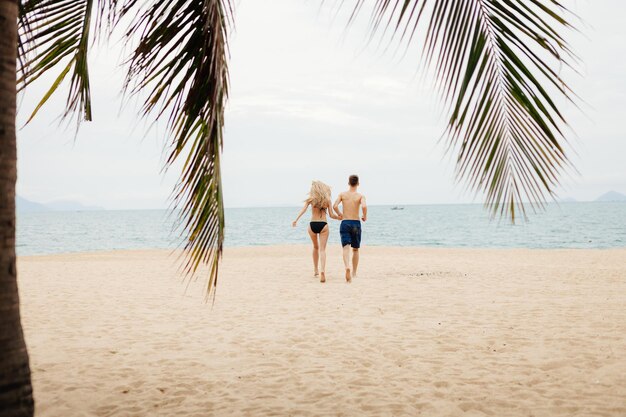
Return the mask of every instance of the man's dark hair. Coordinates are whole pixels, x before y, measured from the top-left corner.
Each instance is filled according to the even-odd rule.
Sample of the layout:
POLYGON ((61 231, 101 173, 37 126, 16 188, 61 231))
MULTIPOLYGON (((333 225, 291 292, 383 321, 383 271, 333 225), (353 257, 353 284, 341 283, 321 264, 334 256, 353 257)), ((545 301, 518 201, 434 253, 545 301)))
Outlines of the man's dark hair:
POLYGON ((359 177, 356 175, 350 175, 349 178, 349 185, 352 186, 357 186, 359 183, 359 177))

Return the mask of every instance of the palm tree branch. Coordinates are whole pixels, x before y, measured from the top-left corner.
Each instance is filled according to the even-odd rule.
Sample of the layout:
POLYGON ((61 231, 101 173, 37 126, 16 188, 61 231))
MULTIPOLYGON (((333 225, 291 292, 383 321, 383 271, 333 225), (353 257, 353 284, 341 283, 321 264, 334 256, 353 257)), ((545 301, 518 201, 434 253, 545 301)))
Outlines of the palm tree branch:
POLYGON ((569 163, 563 147, 565 119, 555 99, 555 94, 572 102, 573 93, 561 77, 559 68, 564 65, 571 67, 577 60, 562 34, 564 29, 574 29, 568 20, 572 15, 560 2, 551 0, 374 0, 371 29, 380 30, 382 20, 387 22, 384 31, 395 20, 394 33, 402 33, 401 40, 408 33, 415 34, 428 14, 423 39, 423 55, 426 65, 434 69, 436 84, 450 112, 447 131, 448 149, 457 151, 457 179, 466 181, 471 190, 484 193, 486 202, 493 214, 505 212, 514 222, 517 212, 525 213, 525 205, 541 207, 546 199, 553 196, 561 173, 569 163))
POLYGON ((21 3, 18 26, 21 48, 20 52, 21 66, 20 71, 21 75, 18 79, 18 91, 21 91, 67 59, 67 62, 41 99, 28 119, 27 123, 32 119, 48 100, 61 86, 67 75, 71 73, 67 103, 63 118, 76 114, 78 120, 92 120, 91 102, 88 63, 87 59, 91 33, 91 19, 94 0, 26 0, 21 3))
POLYGON ((184 251, 185 256, 184 269, 191 277, 203 263, 209 265, 209 277, 207 283, 207 296, 215 288, 224 238, 224 215, 220 158, 224 108, 228 93, 227 40, 228 28, 232 21, 232 11, 229 0, 177 0, 171 1, 157 0, 144 4, 135 0, 127 0, 118 11, 120 18, 132 11, 135 15, 125 34, 131 43, 138 33, 141 37, 127 62, 128 72, 125 83, 126 90, 143 98, 142 114, 156 119, 167 116, 167 128, 173 138, 166 164, 170 166, 183 157, 182 173, 173 195, 173 205, 183 213, 180 225, 185 236, 184 251))

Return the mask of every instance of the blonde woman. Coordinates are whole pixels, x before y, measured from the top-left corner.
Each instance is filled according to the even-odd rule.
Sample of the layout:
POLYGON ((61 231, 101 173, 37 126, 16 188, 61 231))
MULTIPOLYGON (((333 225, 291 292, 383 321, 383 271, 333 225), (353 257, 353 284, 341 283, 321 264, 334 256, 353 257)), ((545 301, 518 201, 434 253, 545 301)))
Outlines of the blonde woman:
POLYGON ((296 227, 298 221, 311 205, 312 213, 311 220, 308 228, 308 232, 313 244, 313 251, 312 255, 313 259, 315 276, 320 276, 320 282, 325 282, 326 249, 329 233, 329 228, 326 216, 327 212, 330 217, 334 219, 340 220, 340 217, 334 213, 331 201, 331 190, 329 186, 320 181, 313 181, 309 195, 297 217, 293 222, 291 226, 296 227), (320 265, 320 269, 318 271, 318 261, 320 265))

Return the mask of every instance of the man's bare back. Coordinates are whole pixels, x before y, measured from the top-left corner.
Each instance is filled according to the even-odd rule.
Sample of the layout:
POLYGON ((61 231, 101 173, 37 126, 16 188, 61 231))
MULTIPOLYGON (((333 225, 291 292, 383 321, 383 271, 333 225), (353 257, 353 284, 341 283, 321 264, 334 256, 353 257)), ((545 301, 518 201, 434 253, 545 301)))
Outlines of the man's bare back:
MULTIPOLYGON (((363 195, 355 191, 349 191, 341 192, 338 197, 342 206, 343 215, 342 220, 360 220, 360 213, 361 203, 364 198, 363 195)), ((361 220, 365 221, 365 217, 361 220)))

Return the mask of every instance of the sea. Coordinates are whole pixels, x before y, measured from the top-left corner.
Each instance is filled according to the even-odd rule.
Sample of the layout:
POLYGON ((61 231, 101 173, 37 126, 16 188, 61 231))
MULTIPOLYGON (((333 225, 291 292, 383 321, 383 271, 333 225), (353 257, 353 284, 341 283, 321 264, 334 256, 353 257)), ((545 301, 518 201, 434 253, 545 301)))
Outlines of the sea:
MULTIPOLYGON (((505 219, 493 218, 481 204, 447 205, 369 206, 368 220, 362 227, 362 245, 391 246, 484 248, 609 248, 626 247, 626 202, 591 202, 586 203, 552 203, 536 213, 529 212, 527 219, 519 219, 514 225, 505 219)), ((54 211, 17 213, 17 250, 19 256, 132 249, 177 248, 184 242, 180 232, 177 213, 164 210, 107 210, 103 211, 54 211)), ((311 242, 307 233, 308 217, 304 215, 295 229, 291 224, 299 211, 298 207, 266 207, 262 208, 226 208, 225 245, 230 247, 296 244, 305 244, 311 242)), ((330 244, 339 244, 339 221, 330 220, 330 244)))

